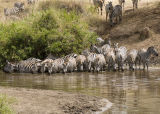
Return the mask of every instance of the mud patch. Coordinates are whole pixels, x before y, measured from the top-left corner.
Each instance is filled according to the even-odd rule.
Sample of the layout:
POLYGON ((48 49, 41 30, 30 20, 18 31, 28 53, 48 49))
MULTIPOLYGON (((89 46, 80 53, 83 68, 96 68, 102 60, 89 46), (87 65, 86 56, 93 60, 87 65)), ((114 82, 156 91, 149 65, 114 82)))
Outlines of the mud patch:
POLYGON ((23 88, 16 88, 0 87, 0 93, 9 96, 16 98, 16 100, 17 102, 12 106, 16 113, 21 114, 67 114, 83 114, 89 114, 93 113, 102 112, 103 111, 102 107, 106 107, 108 106, 108 102, 106 102, 101 98, 93 96, 90 96, 79 94, 68 93, 60 91, 48 90, 27 89, 23 88))

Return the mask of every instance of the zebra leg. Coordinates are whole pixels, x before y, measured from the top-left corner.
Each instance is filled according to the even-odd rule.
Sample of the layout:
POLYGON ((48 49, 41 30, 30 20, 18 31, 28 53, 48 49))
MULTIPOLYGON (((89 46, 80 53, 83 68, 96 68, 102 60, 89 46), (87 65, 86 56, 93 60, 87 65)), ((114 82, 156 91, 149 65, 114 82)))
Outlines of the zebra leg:
POLYGON ((103 7, 102 9, 103 5, 101 8, 101 14, 102 16, 103 7))
POLYGON ((147 69, 148 71, 148 62, 146 63, 147 69))
POLYGON ((100 10, 99 12, 99 8, 97 8, 98 12, 99 15, 100 10))
POLYGON ((106 21, 107 23, 108 16, 108 12, 106 10, 106 21))
POLYGON ((146 66, 144 62, 143 64, 143 70, 145 70, 145 66, 146 66))
POLYGON ((138 9, 138 3, 136 3, 136 9, 138 9))

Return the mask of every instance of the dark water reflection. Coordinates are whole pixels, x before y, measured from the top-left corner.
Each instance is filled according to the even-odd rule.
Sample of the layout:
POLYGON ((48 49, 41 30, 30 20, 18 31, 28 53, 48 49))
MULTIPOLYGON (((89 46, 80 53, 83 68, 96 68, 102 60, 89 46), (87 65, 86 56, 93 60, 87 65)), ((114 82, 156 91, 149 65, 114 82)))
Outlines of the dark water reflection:
POLYGON ((98 73, 83 73, 61 74, 57 74, 50 76, 46 75, 32 74, 6 74, 2 72, 0 72, 0 85, 3 86, 22 87, 38 89, 43 89, 60 90, 73 92, 77 92, 104 97, 111 101, 113 103, 114 103, 112 107, 106 112, 104 113, 109 114, 160 114, 160 107, 159 109, 160 103, 160 70, 153 70, 149 71, 137 71, 133 72, 129 71, 121 72, 105 72, 97 74, 98 73))

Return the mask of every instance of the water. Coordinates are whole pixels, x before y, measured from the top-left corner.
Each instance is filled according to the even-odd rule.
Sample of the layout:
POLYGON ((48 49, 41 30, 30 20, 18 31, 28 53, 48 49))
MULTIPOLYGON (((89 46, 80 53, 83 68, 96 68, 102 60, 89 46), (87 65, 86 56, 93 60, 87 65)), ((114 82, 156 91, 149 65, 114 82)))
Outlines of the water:
POLYGON ((114 72, 92 73, 82 73, 60 74, 54 74, 51 76, 47 75, 33 74, 6 74, 2 72, 0 72, 0 86, 4 86, 21 87, 39 89, 60 90, 64 91, 73 92, 77 92, 86 94, 99 96, 105 98, 106 98, 113 103, 113 105, 109 110, 104 113, 107 114, 160 114, 160 107, 159 109, 160 103, 160 70, 157 69, 153 69, 149 71, 137 71, 133 72, 129 71, 121 72, 114 72))

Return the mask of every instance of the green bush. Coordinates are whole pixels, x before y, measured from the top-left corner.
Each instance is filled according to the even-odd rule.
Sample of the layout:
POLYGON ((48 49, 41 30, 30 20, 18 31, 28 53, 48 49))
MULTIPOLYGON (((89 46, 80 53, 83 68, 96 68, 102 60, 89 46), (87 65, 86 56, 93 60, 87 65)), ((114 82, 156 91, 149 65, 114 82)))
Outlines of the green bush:
POLYGON ((4 95, 0 94, 0 114, 14 114, 14 112, 10 106, 11 104, 15 102, 15 99, 7 97, 4 95))
POLYGON ((43 59, 50 53, 51 53, 56 56, 63 56, 70 53, 79 53, 84 49, 89 47, 91 43, 95 42, 95 38, 97 37, 95 33, 90 31, 87 23, 82 17, 81 19, 81 14, 78 14, 74 11, 69 12, 63 9, 55 10, 57 9, 49 9, 47 10, 38 12, 23 20, 19 21, 12 22, 5 25, 4 24, 0 24, 0 57, 1 67, 3 66, 6 60, 13 61, 17 61, 31 57, 35 57, 38 58, 43 59))

